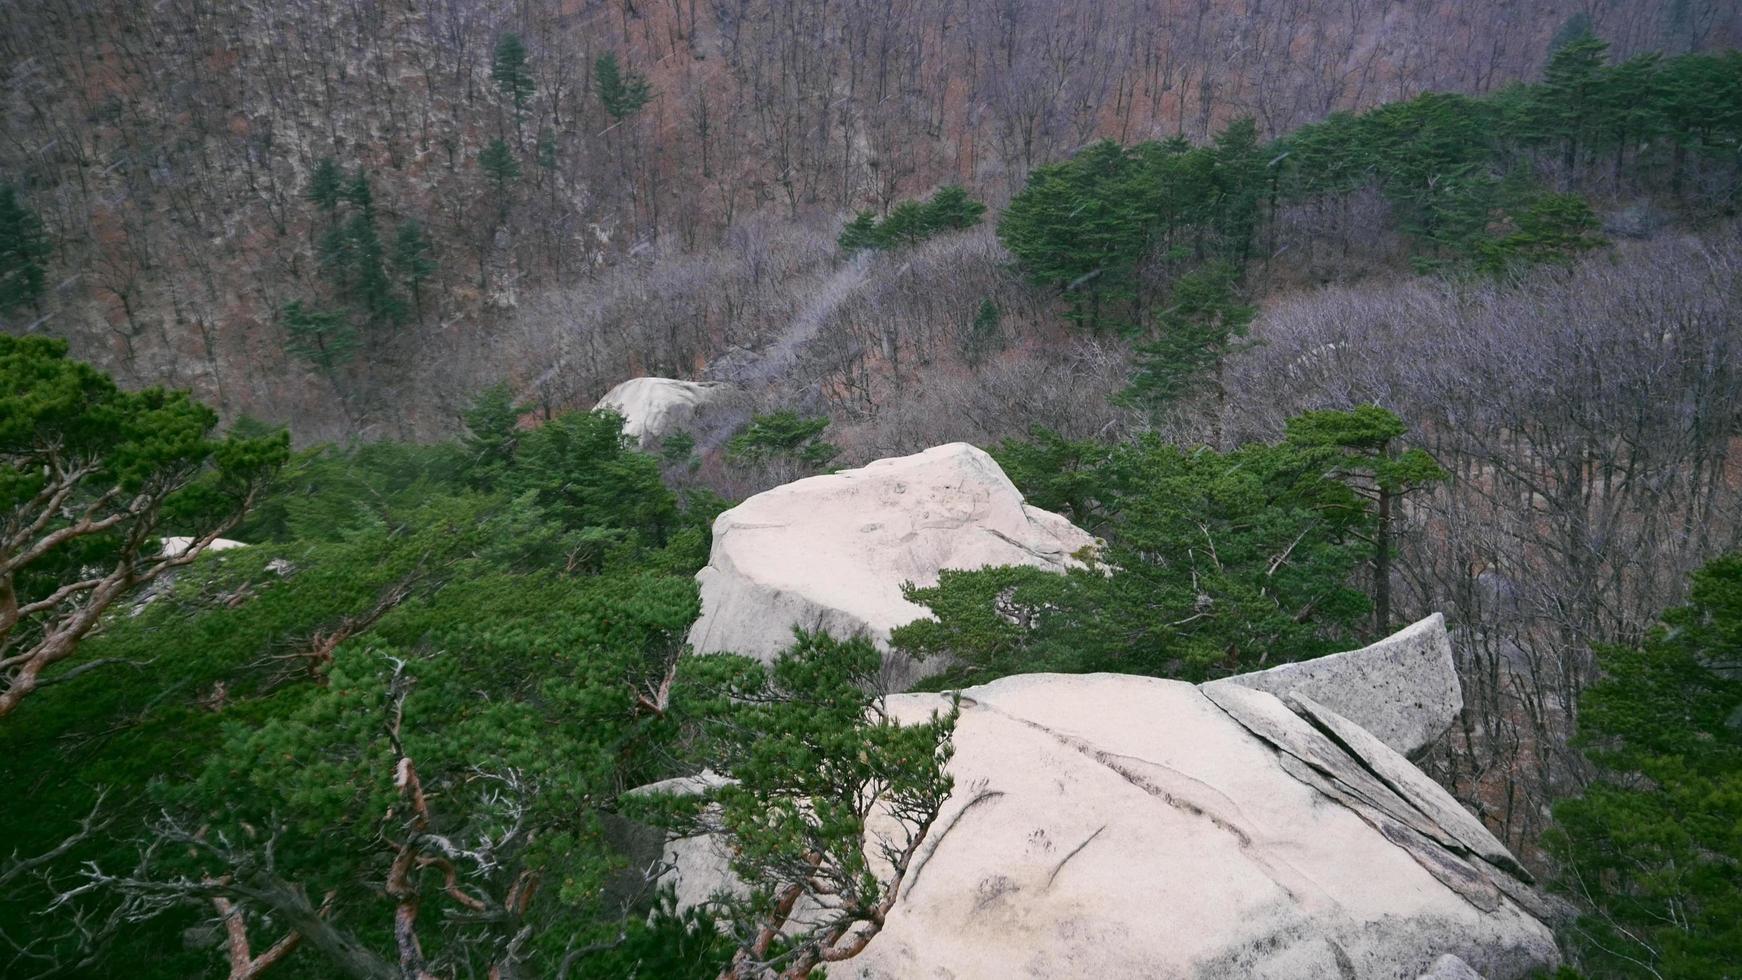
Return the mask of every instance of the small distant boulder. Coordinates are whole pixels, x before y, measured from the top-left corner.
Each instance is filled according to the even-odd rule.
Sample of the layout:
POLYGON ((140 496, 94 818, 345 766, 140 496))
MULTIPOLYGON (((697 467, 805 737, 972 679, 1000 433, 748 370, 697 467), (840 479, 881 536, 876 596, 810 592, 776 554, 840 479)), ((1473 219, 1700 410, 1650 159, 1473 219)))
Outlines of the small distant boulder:
POLYGON ((720 382, 697 382, 655 377, 641 377, 624 381, 608 391, 595 406, 595 410, 611 410, 624 417, 624 434, 636 440, 641 448, 650 448, 672 433, 693 428, 699 416, 710 409, 739 405, 745 401, 744 392, 733 385, 720 382))
POLYGON ((769 660, 792 643, 794 627, 826 631, 840 637, 864 635, 886 651, 883 684, 887 690, 903 690, 921 675, 920 665, 888 650, 890 630, 930 614, 901 596, 901 584, 934 585, 941 570, 1023 565, 1064 572, 1080 549, 1095 546, 1095 539, 1058 515, 1030 506, 988 453, 965 443, 953 443, 909 456, 876 461, 862 468, 799 480, 751 497, 716 519, 709 563, 698 575, 703 611, 688 637, 697 653, 734 652, 769 660))
MULTIPOLYGON (((189 536, 169 536, 161 539, 160 556, 166 558, 180 557, 190 548, 197 539, 189 536)), ((230 539, 216 538, 204 550, 211 552, 227 550, 235 548, 246 547, 246 543, 230 539)))

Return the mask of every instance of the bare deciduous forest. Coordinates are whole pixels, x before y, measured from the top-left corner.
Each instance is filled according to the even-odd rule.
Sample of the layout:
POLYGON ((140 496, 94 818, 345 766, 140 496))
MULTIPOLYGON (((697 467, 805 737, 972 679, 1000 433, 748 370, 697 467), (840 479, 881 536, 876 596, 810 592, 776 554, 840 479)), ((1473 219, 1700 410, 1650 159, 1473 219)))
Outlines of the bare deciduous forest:
MULTIPOLYGON (((1328 113, 1444 90, 1483 94, 1538 75, 1554 36, 1572 19, 1611 41, 1615 55, 1712 49, 1734 37, 1736 13, 1721 2, 1575 4, 1323 2, 937 3, 434 3, 411 6, 333 3, 132 5, 57 1, 0 8, 0 42, 8 67, 0 169, 24 188, 58 242, 42 322, 119 377, 189 386, 226 413, 291 420, 300 439, 445 433, 478 380, 454 364, 532 384, 560 354, 525 346, 516 325, 542 302, 541 292, 603 277, 609 293, 631 267, 670 290, 687 281, 709 292, 708 314, 601 323, 617 360, 606 374, 679 373, 782 328, 794 311, 767 300, 768 272, 793 285, 788 259, 808 226, 821 241, 846 208, 878 208, 954 181, 996 204, 1020 189, 1028 172, 1103 136, 1129 142, 1178 134, 1200 143, 1235 116, 1254 116, 1263 136, 1278 136, 1328 113), (384 223, 417 222, 433 242, 436 267, 404 321, 367 333, 354 367, 326 378, 286 357, 277 310, 318 288, 321 215, 305 192, 320 160, 367 173, 384 223), (607 52, 650 83, 649 101, 619 120, 601 103, 594 65, 607 52), (523 39, 530 96, 514 97, 493 77, 493 45, 507 32, 523 39), (516 181, 497 194, 479 159, 495 138, 526 160, 516 181), (729 270, 705 255, 742 259, 729 270)), ((1342 216, 1343 244, 1371 238, 1358 207, 1342 216)), ((583 403, 604 389, 584 375, 565 385, 583 403)))

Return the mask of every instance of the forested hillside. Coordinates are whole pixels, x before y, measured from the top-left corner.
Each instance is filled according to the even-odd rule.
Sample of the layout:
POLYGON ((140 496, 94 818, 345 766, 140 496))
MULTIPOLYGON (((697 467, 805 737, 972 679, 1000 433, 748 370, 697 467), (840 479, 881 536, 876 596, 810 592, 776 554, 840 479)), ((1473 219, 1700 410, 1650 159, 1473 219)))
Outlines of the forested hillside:
MULTIPOLYGON (((495 4, 465 1, 424 5, 10 3, 0 13, 6 77, 0 175, 44 226, 43 291, 5 316, 10 329, 47 328, 125 380, 190 385, 225 414, 290 420, 299 438, 450 433, 466 396, 505 376, 526 387, 568 354, 548 337, 518 344, 517 321, 551 317, 543 295, 551 287, 608 295, 618 277, 652 278, 657 296, 692 282, 720 312, 681 324, 632 310, 603 311, 602 322, 563 326, 614 351, 607 375, 694 370, 736 345, 759 343, 796 311, 765 302, 758 251, 833 225, 848 208, 879 210, 952 182, 995 204, 1022 188, 1029 172, 1104 136, 1126 143, 1175 135, 1203 144, 1234 119, 1251 116, 1261 141, 1343 110, 1439 91, 1482 94, 1537 76, 1555 39, 1595 29, 1620 57, 1721 48, 1738 28, 1729 5, 1701 0, 1659 4, 1168 3, 1046 4, 495 4), (345 320, 337 357, 308 335, 334 331, 329 314, 345 320), (368 205, 333 198, 332 167, 368 205), (759 265, 722 269, 706 258, 715 252, 759 265), (675 343, 644 351, 656 330, 675 343)), ((575 400, 599 395, 586 375, 575 400)))

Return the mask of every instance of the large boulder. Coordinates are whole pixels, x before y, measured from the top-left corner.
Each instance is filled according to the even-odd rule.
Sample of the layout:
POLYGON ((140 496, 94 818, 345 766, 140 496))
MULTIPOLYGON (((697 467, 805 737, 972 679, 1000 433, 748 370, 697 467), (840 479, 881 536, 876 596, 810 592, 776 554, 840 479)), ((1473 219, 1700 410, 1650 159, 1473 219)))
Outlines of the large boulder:
MULTIPOLYGON (((907 873, 887 922, 858 956, 829 966, 830 976, 864 978, 1160 977, 1404 979, 1464 965, 1493 980, 1521 977, 1559 961, 1552 933, 1542 920, 1553 910, 1485 827, 1387 744, 1328 706, 1332 691, 1276 693, 1239 685, 1204 686, 1136 676, 1039 674, 1011 677, 963 691, 950 768, 955 787, 907 873)), ((713 891, 736 891, 720 840, 705 836, 672 841, 667 853, 679 891, 690 903, 713 891)), ((893 714, 912 722, 947 705, 942 695, 906 694, 887 699, 893 714)), ((1436 618, 1416 629, 1444 632, 1436 618)))
POLYGON ((744 392, 735 386, 720 382, 696 382, 654 377, 641 377, 624 381, 608 391, 595 406, 595 410, 612 410, 624 418, 624 434, 637 440, 641 448, 648 448, 674 432, 691 428, 702 414, 711 409, 740 405, 744 400, 744 392))
MULTIPOLYGON (((828 631, 838 637, 864 635, 887 651, 890 630, 930 614, 901 596, 901 584, 933 585, 941 570, 1024 565, 1062 571, 1073 563, 1072 555, 1095 544, 1094 539, 1058 515, 1028 505, 991 456, 969 444, 955 443, 841 472, 796 481, 752 497, 717 517, 709 563, 698 575, 703 611, 688 637, 697 653, 733 652, 769 659, 792 643, 794 627, 828 631)), ((898 654, 886 655, 885 689, 899 690, 921 675, 919 667, 898 654)))

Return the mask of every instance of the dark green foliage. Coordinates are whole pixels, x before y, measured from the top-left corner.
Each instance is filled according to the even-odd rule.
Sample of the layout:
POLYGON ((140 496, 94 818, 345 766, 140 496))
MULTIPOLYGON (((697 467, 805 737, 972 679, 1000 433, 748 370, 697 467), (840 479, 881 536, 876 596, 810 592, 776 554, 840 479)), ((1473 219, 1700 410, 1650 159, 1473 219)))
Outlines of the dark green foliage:
MULTIPOLYGON (((1085 148, 1068 161, 1037 168, 999 221, 999 235, 1031 282, 1059 290, 1070 318, 1091 327, 1141 328, 1144 307, 1164 292, 1169 273, 1216 260, 1232 263, 1237 279, 1255 258, 1281 204, 1332 203, 1370 187, 1385 195, 1394 227, 1407 238, 1415 264, 1425 269, 1492 269, 1561 258, 1598 243, 1588 208, 1573 199, 1580 191, 1621 185, 1644 193, 1662 190, 1719 214, 1733 206, 1742 129, 1742 53, 1663 58, 1647 55, 1610 67, 1605 43, 1585 33, 1557 46, 1541 84, 1515 86, 1481 98, 1435 92, 1355 114, 1341 112, 1264 145, 1250 120, 1236 120, 1204 148, 1176 139, 1123 148, 1105 140, 1085 148), (1688 198, 1688 176, 1702 171, 1722 177, 1699 199, 1688 198), (1536 183, 1542 173, 1559 185, 1554 195, 1536 183)), ((848 228, 857 243, 867 233, 861 219, 848 228)))
MULTIPOLYGON (((436 973, 481 973, 503 960, 515 936, 522 969, 549 976, 567 953, 597 946, 575 974, 664 976, 679 963, 713 976, 730 953, 703 915, 646 917, 617 882, 624 865, 602 829, 622 787, 662 776, 693 752, 675 739, 691 686, 654 710, 641 694, 660 689, 698 608, 692 575, 705 557, 705 513, 692 523, 657 479, 657 462, 625 446, 613 415, 564 416, 513 443, 515 406, 502 389, 473 405, 467 446, 379 444, 301 454, 288 468, 274 497, 240 530, 259 546, 204 560, 138 615, 113 617, 91 656, 147 665, 53 687, 18 729, 0 724, 0 776, 32 802, 0 812, 0 832, 21 856, 47 852, 101 799, 104 832, 73 846, 51 876, 12 879, 0 901, 0 936, 38 940, 34 954, 91 956, 75 973, 190 977, 216 969, 223 951, 182 934, 213 916, 204 886, 176 892, 176 882, 218 880, 244 914, 256 954, 281 937, 298 895, 331 896, 328 921, 369 975, 399 975, 392 925, 401 898, 416 898, 422 954, 436 973), (45 918, 53 891, 78 883, 86 862, 122 874, 45 918), (442 861, 453 861, 465 894, 492 911, 477 916, 445 888, 442 861), (69 929, 74 909, 89 922, 116 922, 119 930, 91 943, 69 929), (427 833, 477 849, 488 840, 489 860, 445 855, 427 833), (168 846, 140 861, 141 845, 168 846)), ((208 452, 220 461, 205 500, 261 461, 249 446, 284 448, 282 433, 202 450, 196 434, 216 421, 209 411, 155 393, 121 396, 100 375, 61 359, 56 344, 0 338, 8 374, 35 379, 17 388, 0 429, 79 451, 110 443, 116 480, 152 485, 166 466, 208 452)), ((308 942, 274 972, 315 978, 344 973, 323 944, 308 942)), ((14 495, 30 497, 40 466, 19 464, 14 495)), ((726 675, 760 669, 720 657, 726 675)), ((186 495, 163 507, 165 515, 188 512, 186 495)), ((696 686, 697 703, 721 704, 696 686)))
POLYGON ((480 153, 478 158, 480 167, 497 195, 500 218, 507 216, 509 190, 521 175, 519 162, 506 142, 499 138, 491 141, 480 153))
POLYGON ((35 305, 45 290, 46 264, 51 248, 39 217, 20 200, 14 186, 0 183, 0 316, 6 316, 21 307, 35 305))
POLYGON ((964 338, 964 354, 969 364, 977 366, 990 354, 1001 347, 1004 340, 1001 328, 1001 314, 996 304, 989 298, 984 298, 964 338))
POLYGON ((1232 121, 1215 139, 1212 148, 1211 181, 1215 196, 1213 212, 1215 230, 1222 254, 1240 268, 1251 256, 1267 183, 1264 149, 1258 139, 1255 121, 1248 116, 1232 121))
MULTIPOLYGON (((329 212, 330 224, 317 240, 317 255, 321 271, 337 298, 348 306, 366 325, 377 326, 403 321, 408 310, 386 271, 388 256, 380 237, 373 191, 367 174, 360 168, 350 180, 333 187, 310 184, 311 200, 318 189, 322 196, 317 202, 329 212), (349 208, 350 216, 341 222, 338 217, 341 202, 349 208)), ((325 180, 322 169, 317 169, 316 177, 325 180)))
POLYGON ((429 241, 416 221, 407 219, 400 224, 396 230, 391 257, 392 264, 404 288, 412 294, 415 309, 421 310, 421 286, 435 271, 437 267, 429 241))
POLYGON ((1044 434, 1034 442, 1006 444, 996 452, 1007 472, 1034 505, 1059 510, 1107 542, 1089 566, 1061 575, 1027 567, 943 572, 936 587, 907 589, 908 598, 931 609, 937 619, 917 621, 894 632, 895 646, 916 655, 951 654, 965 666, 941 684, 1032 670, 1111 671, 1202 679, 1344 649, 1372 607, 1352 581, 1369 554, 1374 517, 1359 493, 1340 475, 1340 448, 1292 439, 1275 445, 1251 444, 1227 453, 1180 449, 1149 438, 1131 445, 1079 443, 1044 434))
MULTIPOLYGON (((88 806, 92 780, 139 794, 115 801, 116 837, 80 855, 129 871, 132 833, 174 836, 157 808, 255 855, 271 834, 276 860, 269 874, 318 896, 333 891, 339 926, 391 962, 393 899, 382 895, 396 846, 419 846, 400 761, 410 759, 438 830, 475 847, 487 834, 495 841, 496 871, 461 865, 469 893, 502 903, 517 880, 537 873, 543 886, 505 936, 493 921, 449 922, 440 874, 419 873, 409 882, 426 904, 421 927, 425 952, 437 963, 489 965, 521 925, 553 930, 532 946, 534 959, 560 956, 568 937, 610 938, 619 926, 602 884, 617 861, 599 838, 598 814, 641 763, 628 746, 652 720, 636 712, 633 683, 644 673, 659 674, 697 610, 693 585, 676 575, 623 571, 603 577, 553 574, 542 560, 543 517, 488 498, 442 498, 398 515, 395 524, 362 527, 342 541, 228 554, 213 575, 104 638, 107 654, 167 657, 166 685, 126 685, 51 705, 37 734, 8 744, 8 764, 75 766, 82 779, 44 800, 40 818, 88 806), (57 736, 100 729, 117 717, 136 718, 124 740, 59 742, 57 736), (288 572, 264 567, 274 556, 290 561, 288 572)), ((218 876, 235 866, 232 855, 190 847, 150 869, 160 876, 203 868, 218 876)), ((128 930, 121 949, 143 942, 181 951, 172 929, 210 915, 194 906, 157 926, 128 930)), ((308 976, 333 975, 314 949, 301 954, 308 976)), ((9 839, 32 845, 51 831, 12 826, 9 839)), ((186 964, 172 976, 204 972, 186 964)))
POLYGON ((1207 371, 1220 397, 1220 374, 1223 361, 1242 341, 1257 310, 1241 302, 1236 288, 1234 267, 1226 263, 1214 263, 1182 275, 1174 284, 1171 306, 1157 314, 1153 339, 1135 345, 1135 369, 1125 397, 1153 412, 1166 408, 1204 382, 1207 371))
POLYGON ((1371 542, 1372 594, 1375 632, 1381 635, 1391 632, 1391 557, 1400 501, 1412 493, 1449 478, 1447 474, 1425 450, 1399 446, 1408 429, 1393 412, 1369 404, 1349 411, 1323 410, 1306 412, 1287 423, 1288 441, 1301 446, 1330 450, 1342 454, 1343 464, 1337 473, 1375 515, 1371 531, 1359 531, 1356 535, 1371 542))
POLYGON ((948 185, 936 191, 926 204, 927 221, 933 228, 941 230, 965 230, 979 223, 986 210, 985 204, 971 198, 963 187, 957 185, 948 185))
POLYGON ((1610 647, 1597 651, 1602 677, 1582 697, 1578 740, 1600 773, 1581 796, 1554 806, 1557 827, 1546 840, 1562 867, 1558 885, 1585 909, 1568 939, 1577 961, 1592 977, 1723 977, 1732 975, 1742 953, 1742 677, 1742 554, 1715 560, 1694 576, 1691 602, 1665 614, 1663 623, 1637 647, 1610 647))
POLYGON ((1535 88, 1530 106, 1529 137, 1560 144, 1563 149, 1563 163, 1570 168, 1576 161, 1580 148, 1587 144, 1591 128, 1600 121, 1599 104, 1605 83, 1608 43, 1586 33, 1568 40, 1554 51, 1546 68, 1542 84, 1535 88))
POLYGON ((1514 230, 1509 234, 1475 243, 1478 267, 1495 272, 1546 263, 1565 263, 1583 252, 1605 244, 1597 217, 1583 198, 1570 194, 1543 194, 1517 213, 1514 230))
POLYGON ((894 863, 905 870, 954 783, 944 770, 951 756, 956 710, 905 726, 883 712, 881 699, 871 694, 882 662, 881 653, 866 640, 837 641, 825 635, 800 632, 793 647, 779 655, 770 671, 740 671, 729 688, 735 703, 710 730, 716 736, 718 763, 737 780, 708 794, 720 806, 717 823, 730 842, 733 869, 742 880, 758 883, 747 897, 729 902, 726 912, 749 964, 769 963, 778 954, 790 957, 798 976, 824 958, 825 951, 842 945, 855 925, 877 922, 894 902, 902 879, 875 868, 865 851, 867 820, 875 812, 894 815, 901 829, 886 832, 897 855, 894 863), (822 883, 833 910, 811 921, 788 920, 792 882, 822 883), (779 948, 770 945, 771 934, 786 925, 796 929, 779 948))
POLYGON ((977 224, 986 210, 985 205, 969 197, 963 188, 954 185, 941 188, 927 201, 908 200, 897 203, 880 223, 871 212, 860 212, 844 227, 837 244, 845 251, 889 249, 912 246, 944 232, 964 230, 977 224))
POLYGON ((620 66, 614 53, 605 52, 596 59, 594 66, 594 75, 602 104, 612 119, 619 122, 639 111, 652 96, 651 86, 642 74, 634 70, 620 66))
POLYGON ((214 439, 217 414, 185 393, 154 388, 134 393, 120 391, 106 375, 66 357, 66 343, 39 337, 0 336, 0 727, 38 687, 71 679, 91 668, 82 656, 84 639, 99 631, 105 610, 177 566, 160 553, 158 538, 177 533, 204 542, 233 527, 253 504, 288 452, 283 433, 214 439))
POLYGON ((885 219, 877 225, 876 236, 885 248, 910 247, 924 240, 930 233, 924 206, 918 201, 903 201, 896 204, 885 219))
POLYGON ((356 330, 343 312, 320 309, 293 299, 279 311, 287 335, 285 349, 294 356, 329 373, 351 361, 360 345, 356 330))
POLYGON ((1035 284, 1059 289, 1069 301, 1069 317, 1093 329, 1101 326, 1106 304, 1135 298, 1134 267, 1149 239, 1151 220, 1137 186, 1143 182, 1139 157, 1105 139, 1087 148, 1067 162, 1037 168, 1001 218, 997 234, 1035 284))
POLYGON ((360 167, 351 179, 343 186, 342 198, 357 210, 373 219, 374 215, 374 194, 366 171, 360 167))
POLYGON ((535 85, 528 63, 526 50, 519 36, 514 33, 505 33, 498 38, 493 52, 491 70, 491 76, 498 88, 514 107, 517 119, 524 111, 535 89, 535 85))
POLYGON ((339 542, 372 528, 398 525, 431 498, 456 494, 468 488, 461 448, 453 444, 417 445, 384 441, 344 447, 321 446, 298 453, 287 463, 277 482, 276 492, 262 502, 236 530, 237 539, 252 542, 339 542))
POLYGON ((837 240, 838 247, 847 252, 880 248, 877 231, 879 223, 873 211, 858 211, 852 220, 845 225, 837 240))
POLYGON ((324 157, 318 161, 310 176, 309 185, 306 191, 306 197, 319 208, 328 213, 329 217, 333 216, 343 195, 344 177, 334 158, 324 157))
POLYGON ((468 482, 481 488, 498 485, 514 461, 522 435, 519 424, 520 418, 526 411, 526 407, 516 403, 511 389, 505 381, 488 388, 479 394, 463 414, 465 433, 461 440, 468 482))
POLYGON ((742 465, 759 465, 778 459, 799 463, 807 467, 822 468, 839 453, 838 448, 820 438, 830 422, 825 416, 806 417, 792 410, 781 410, 772 413, 756 416, 746 428, 731 438, 727 445, 727 457, 742 465))
POLYGON ((569 530, 593 532, 598 549, 615 551, 631 545, 664 544, 669 533, 677 527, 678 511, 671 493, 662 484, 656 458, 627 448, 621 432, 622 418, 608 411, 568 413, 529 431, 520 439, 513 466, 503 484, 513 494, 530 493, 550 517, 569 530))
POLYGON ((694 454, 696 440, 692 434, 679 430, 662 437, 659 450, 660 458, 668 464, 686 464, 693 465, 696 461, 694 454))
POLYGON ((399 321, 404 318, 405 310, 386 273, 383 247, 378 234, 372 211, 360 211, 346 225, 346 272, 342 279, 341 293, 348 295, 361 310, 369 324, 380 324, 399 321))
POLYGON ((1577 11, 1567 17, 1550 41, 1549 50, 1551 56, 1572 42, 1592 36, 1591 17, 1583 11, 1577 11))

